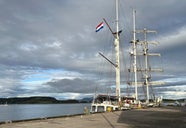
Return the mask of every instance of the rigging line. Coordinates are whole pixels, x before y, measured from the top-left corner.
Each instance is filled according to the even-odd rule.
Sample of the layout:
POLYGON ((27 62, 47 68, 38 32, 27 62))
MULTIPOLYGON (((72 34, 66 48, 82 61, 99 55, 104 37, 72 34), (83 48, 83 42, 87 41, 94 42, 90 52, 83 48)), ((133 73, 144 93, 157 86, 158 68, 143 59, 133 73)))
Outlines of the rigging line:
MULTIPOLYGON (((143 66, 144 64, 142 63, 143 61, 141 62, 141 60, 144 60, 144 56, 137 56, 138 60, 139 69, 142 69, 143 66)), ((143 73, 142 70, 140 71, 140 76, 139 76, 140 77, 139 80, 141 80, 141 82, 144 82, 143 78, 144 74, 143 73), (141 76, 141 77, 140 76, 141 76)), ((146 94, 145 85, 143 84, 141 88, 142 88, 145 98, 147 98, 147 96, 145 95, 146 94)), ((143 51, 143 46, 142 45, 140 45, 140 48, 139 47, 137 47, 138 52, 140 52, 141 49, 143 51)), ((138 45, 139 46, 139 45, 138 45)))
MULTIPOLYGON (((98 73, 99 71, 99 81, 98 82, 100 82, 102 80, 104 80, 105 74, 108 74, 103 71, 107 71, 106 70, 107 67, 105 62, 100 56, 100 63, 98 67, 99 67, 98 71, 99 69, 98 73)), ((104 46, 104 50, 103 48, 104 52, 107 50, 109 49, 105 46, 108 46, 108 42, 112 42, 111 41, 107 41, 105 42, 105 36, 101 36, 101 41, 100 41, 104 46)), ((99 85, 100 91, 103 90, 103 84, 98 83, 99 85)), ((111 38, 106 38, 106 39, 111 40, 111 38)), ((108 33, 108 31, 105 32, 108 33)), ((110 34, 105 34, 108 35, 110 34)))
POLYGON ((121 52, 121 56, 122 62, 121 60, 122 63, 121 64, 122 68, 121 66, 122 71, 121 75, 123 75, 123 77, 121 77, 123 85, 124 84, 126 84, 128 80, 127 66, 126 61, 126 60, 123 48, 123 44, 121 41, 120 44, 121 48, 120 46, 121 52))
POLYGON ((152 94, 152 99, 155 100, 155 95, 152 85, 150 85, 151 90, 152 94))
MULTIPOLYGON (((110 37, 109 43, 110 41, 109 45, 109 49, 111 50, 108 50, 112 52, 111 53, 109 56, 111 56, 108 58, 111 58, 111 61, 114 62, 113 59, 114 61, 114 49, 113 40, 113 36, 111 36, 111 33, 109 37, 110 37)), ((114 71, 112 70, 114 70, 112 65, 110 63, 109 65, 109 71, 108 76, 109 80, 108 83, 110 87, 108 88, 111 88, 111 86, 113 83, 113 79, 111 79, 115 77, 113 77, 114 75, 114 71)), ((109 53, 110 53, 111 52, 109 52, 109 53)))
MULTIPOLYGON (((155 100, 155 94, 152 85, 150 85, 151 93, 152 95, 151 95, 153 100, 155 100)), ((150 59, 148 59, 149 66, 150 66, 150 62, 149 61, 150 59)), ((151 72, 150 75, 149 75, 151 79, 151 72)), ((152 81, 152 80, 149 80, 149 81, 152 81)), ((150 68, 150 67, 149 67, 150 68)))
MULTIPOLYGON (((129 55, 130 61, 130 69, 129 67, 130 70, 133 69, 133 64, 134 56, 133 55, 129 55)), ((135 81, 134 80, 134 74, 131 70, 129 73, 129 77, 130 77, 128 81, 131 82, 135 81)), ((133 91, 132 88, 133 90, 133 86, 131 85, 127 87, 130 87, 130 92, 129 93, 133 91)), ((131 46, 132 48, 132 43, 131 46)))
MULTIPOLYGON (((101 64, 102 68, 100 70, 101 74, 100 75, 100 81, 102 81, 104 79, 105 73, 104 71, 106 66, 105 67, 105 63, 101 58, 101 60, 102 66, 101 64)), ((101 90, 103 89, 102 87, 101 89, 102 85, 100 86, 101 90)))
POLYGON ((129 72, 130 69, 131 71, 132 60, 132 56, 130 54, 128 59, 130 62, 129 63, 129 67, 127 78, 127 94, 130 95, 131 90, 132 92, 131 87, 128 83, 129 82, 134 81, 132 80, 133 76, 132 78, 132 74, 133 73, 129 72))
MULTIPOLYGON (((109 78, 110 78, 109 81, 110 87, 113 83, 113 79, 111 79, 115 77, 113 77, 114 75, 113 67, 114 66, 110 65, 109 78)), ((113 63, 114 53, 114 49, 112 44, 111 47, 111 51, 112 49, 111 55, 112 61, 113 63)))
POLYGON ((126 22, 123 22, 127 24, 124 24, 126 25, 120 24, 124 26, 120 26, 126 28, 124 29, 127 30, 130 34, 130 32, 132 29, 131 19, 133 19, 128 17, 133 15, 126 15, 129 14, 128 11, 129 10, 131 9, 127 7, 129 6, 124 6, 129 4, 125 4, 123 0, 120 0, 119 3, 120 8, 119 9, 121 13, 122 11, 122 15, 120 17, 121 22, 122 20, 126 22), (128 26, 128 29, 126 29, 127 28, 128 26))
MULTIPOLYGON (((154 99, 155 95, 153 91, 153 89, 151 84, 149 84, 151 90, 151 93, 149 92, 150 93, 151 99, 154 99), (152 95, 151 95, 152 94, 152 95)), ((151 67, 151 65, 149 61, 150 61, 150 58, 149 57, 147 58, 147 62, 148 62, 148 70, 150 70, 151 67)), ((148 72, 148 82, 150 83, 151 80, 151 72, 148 72)), ((149 53, 149 51, 147 51, 147 55, 149 53)), ((148 45, 147 45, 147 49, 148 49, 148 45)))
MULTIPOLYGON (((132 18, 129 18, 129 17, 126 12, 127 12, 127 5, 125 8, 123 0, 120 0, 119 3, 119 9, 120 15, 119 13, 120 17, 120 20, 119 18, 120 22, 120 28, 124 31, 126 32, 124 32, 125 34, 120 37, 123 38, 124 36, 124 40, 129 40, 128 39, 128 37, 131 37, 131 31, 132 25, 130 19, 132 18)), ((127 42, 129 41, 125 41, 127 42)))
MULTIPOLYGON (((138 68, 139 69, 143 69, 144 65, 143 67, 144 64, 142 63, 144 59, 144 56, 137 56, 138 68)), ((147 98, 146 97, 145 93, 146 94, 145 86, 143 83, 141 87, 140 86, 141 94, 141 98, 145 98, 143 97, 147 98)), ((143 77, 144 75, 142 70, 140 70, 138 74, 138 81, 140 82, 144 82, 143 77)), ((141 52, 142 50, 143 52, 143 48, 142 45, 139 45, 138 43, 137 48, 137 53, 141 52)))
POLYGON ((127 81, 126 77, 127 79, 127 66, 125 56, 123 49, 123 43, 121 42, 120 44, 121 48, 120 47, 121 51, 122 58, 121 56, 122 60, 123 64, 122 62, 123 71, 125 79, 124 81, 127 81))
MULTIPOLYGON (((106 71, 110 72, 108 73, 107 73, 105 77, 109 79, 108 80, 107 83, 106 81, 107 85, 105 83, 105 89, 108 89, 108 85, 112 85, 111 84, 113 80, 112 81, 113 69, 112 65, 108 64, 110 65, 106 64, 106 60, 105 62, 104 60, 105 64, 106 65, 108 65, 106 67, 110 69, 108 70, 107 68, 106 71)), ((107 52, 108 55, 110 52, 108 53, 108 51, 112 51, 111 54, 107 56, 111 56, 112 59, 113 57, 113 45, 111 40, 113 40, 111 35, 109 31, 109 34, 106 35, 109 35, 110 38, 108 39, 109 45, 108 44, 107 42, 107 45, 108 46, 110 46, 108 47, 107 52)), ((105 46, 104 48, 106 48, 105 46)))

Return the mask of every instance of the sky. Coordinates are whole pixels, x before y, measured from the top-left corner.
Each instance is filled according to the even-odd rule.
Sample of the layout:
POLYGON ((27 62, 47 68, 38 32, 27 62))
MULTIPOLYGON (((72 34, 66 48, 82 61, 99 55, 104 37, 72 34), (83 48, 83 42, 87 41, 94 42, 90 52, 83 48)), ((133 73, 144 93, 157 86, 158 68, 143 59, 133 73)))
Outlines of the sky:
MULTIPOLYGON (((106 26, 98 33, 95 32, 95 27, 105 18, 114 31, 115 21, 115 0, 0 0, 0 97, 17 97, 40 96, 51 96, 60 99, 78 99, 93 96, 97 89, 103 90, 108 87, 113 92, 115 87, 113 81, 106 78, 109 74, 109 63, 103 64, 106 61, 97 53, 102 52, 109 56, 109 52, 113 46, 113 37, 106 26)), ((161 53, 160 61, 156 62, 155 66, 164 69, 164 73, 154 74, 156 80, 166 82, 166 84, 161 86, 155 86, 154 91, 158 96, 163 95, 164 98, 174 98, 172 99, 186 98, 186 58, 185 60, 186 48, 186 0, 168 0, 164 1, 160 0, 119 0, 119 26, 122 31, 121 38, 121 48, 124 52, 125 60, 129 59, 126 57, 132 46, 127 42, 132 39, 132 9, 136 9, 136 25, 137 29, 141 29, 145 28, 158 31, 148 39, 158 41, 159 45, 153 47, 154 51, 161 53)), ((124 83, 121 87, 122 94, 126 93, 127 88, 124 83)), ((125 68, 131 67, 126 61, 125 68)))

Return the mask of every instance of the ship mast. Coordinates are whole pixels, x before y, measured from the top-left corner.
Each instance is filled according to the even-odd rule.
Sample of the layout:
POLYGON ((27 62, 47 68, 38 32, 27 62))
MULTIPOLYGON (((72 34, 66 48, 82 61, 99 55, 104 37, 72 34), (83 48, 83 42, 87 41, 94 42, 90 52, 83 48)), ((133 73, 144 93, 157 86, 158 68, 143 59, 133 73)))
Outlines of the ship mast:
POLYGON ((119 20, 118 16, 119 18, 118 9, 118 0, 116 0, 116 32, 114 37, 115 37, 114 43, 116 55, 116 68, 115 66, 116 74, 116 95, 118 99, 118 103, 119 102, 121 101, 120 86, 120 63, 119 48, 119 42, 120 44, 119 39, 119 20))
POLYGON ((138 94, 137 79, 137 69, 136 54, 136 42, 137 44, 136 39, 136 22, 135 24, 136 20, 135 22, 136 16, 136 10, 133 9, 133 54, 134 60, 133 64, 134 74, 134 78, 135 92, 135 97, 137 101, 138 99, 138 94))
POLYGON ((157 42, 151 42, 147 41, 147 34, 152 33, 156 33, 156 31, 152 30, 148 30, 145 28, 141 30, 136 30, 136 12, 133 8, 133 40, 131 41, 132 45, 132 52, 130 52, 131 56, 133 57, 132 68, 127 71, 134 73, 134 82, 133 80, 127 83, 130 85, 134 85, 135 87, 135 97, 137 102, 139 100, 138 95, 138 86, 140 86, 145 85, 146 89, 146 103, 149 103, 149 86, 152 85, 162 85, 165 83, 163 82, 157 81, 155 82, 151 81, 151 72, 161 72, 164 70, 160 69, 152 69, 149 64, 149 56, 160 56, 160 54, 158 53, 149 53, 148 45, 150 44, 154 44, 156 45, 159 43, 157 42), (143 66, 143 68, 139 67, 136 67, 140 65, 137 65, 137 62, 137 56, 144 56, 144 62, 142 66, 143 66), (136 38, 136 34, 137 34, 140 33, 144 34, 144 40, 142 41, 137 40, 136 38), (142 81, 140 80, 141 82, 138 81, 138 78, 137 73, 140 72, 143 74, 142 81), (141 45, 142 47, 142 51, 140 52, 138 51, 137 53, 137 45, 141 45))
POLYGON ((119 21, 118 6, 118 0, 115 0, 116 4, 115 3, 116 11, 115 9, 116 13, 116 26, 115 31, 117 32, 113 32, 111 28, 105 19, 103 18, 104 21, 113 35, 114 36, 114 40, 115 56, 115 60, 116 62, 114 63, 109 59, 101 53, 98 53, 104 58, 115 67, 116 77, 116 96, 118 100, 119 103, 121 100, 120 84, 120 56, 119 49, 120 51, 119 44, 120 44, 119 39, 119 35, 122 31, 120 30, 119 32, 119 21))
POLYGON ((137 71, 141 71, 144 72, 144 84, 146 87, 146 103, 149 103, 149 86, 152 85, 162 85, 165 83, 163 82, 153 82, 149 81, 151 80, 151 77, 150 72, 161 72, 164 70, 160 69, 152 69, 149 64, 148 62, 149 60, 149 56, 160 56, 160 54, 158 53, 149 53, 148 45, 151 44, 158 44, 158 42, 148 42, 147 39, 147 34, 150 33, 156 33, 156 31, 152 30, 148 30, 145 28, 142 30, 136 30, 136 33, 143 33, 144 35, 144 41, 141 42, 141 43, 143 46, 143 53, 138 55, 142 55, 144 56, 145 66, 144 64, 144 69, 140 69, 137 71))

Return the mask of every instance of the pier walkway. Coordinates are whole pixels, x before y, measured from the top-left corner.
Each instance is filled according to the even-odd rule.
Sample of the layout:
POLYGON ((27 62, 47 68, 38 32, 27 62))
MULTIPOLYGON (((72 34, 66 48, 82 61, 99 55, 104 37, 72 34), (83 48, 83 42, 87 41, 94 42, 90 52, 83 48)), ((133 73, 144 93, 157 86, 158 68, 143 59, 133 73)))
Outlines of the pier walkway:
POLYGON ((186 127, 186 107, 170 107, 166 108, 162 107, 160 108, 156 108, 140 109, 124 111, 119 111, 104 113, 93 114, 87 115, 82 115, 67 117, 56 118, 37 120, 21 122, 0 124, 0 128, 182 128, 186 127))

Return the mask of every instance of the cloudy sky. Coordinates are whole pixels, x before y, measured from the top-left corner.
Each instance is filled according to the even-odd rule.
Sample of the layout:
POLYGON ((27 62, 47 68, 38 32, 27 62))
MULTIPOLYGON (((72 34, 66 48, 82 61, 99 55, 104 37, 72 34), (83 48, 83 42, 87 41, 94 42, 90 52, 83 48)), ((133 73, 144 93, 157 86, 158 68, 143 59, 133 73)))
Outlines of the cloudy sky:
MULTIPOLYGON (((62 99, 89 97, 93 95, 96 89, 103 90, 105 87, 114 90, 114 83, 110 80, 106 79, 106 74, 111 75, 105 70, 110 68, 109 63, 102 64, 104 60, 98 54, 100 51, 108 55, 113 47, 113 38, 106 25, 103 30, 98 33, 95 32, 95 27, 105 18, 113 29, 115 21, 114 13, 115 9, 114 0, 0 0, 0 97, 44 96, 51 96, 62 99)), ((186 50, 186 0, 168 0, 164 1, 160 0, 119 0, 120 21, 120 26, 123 31, 121 35, 121 45, 124 52, 125 60, 128 60, 127 55, 131 45, 127 42, 132 39, 132 8, 135 8, 137 12, 137 28, 140 29, 146 28, 155 30, 159 32, 148 39, 160 42, 158 46, 153 47, 154 50, 161 53, 161 57, 155 66, 165 69, 163 73, 155 74, 156 80, 160 80, 167 83, 162 86, 157 86, 154 90, 158 95, 162 95, 166 98, 186 98, 186 60, 185 58, 186 50)), ((125 94, 126 90, 125 83, 122 83, 122 93, 125 94)), ((128 62, 124 67, 130 67, 128 62)))

